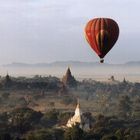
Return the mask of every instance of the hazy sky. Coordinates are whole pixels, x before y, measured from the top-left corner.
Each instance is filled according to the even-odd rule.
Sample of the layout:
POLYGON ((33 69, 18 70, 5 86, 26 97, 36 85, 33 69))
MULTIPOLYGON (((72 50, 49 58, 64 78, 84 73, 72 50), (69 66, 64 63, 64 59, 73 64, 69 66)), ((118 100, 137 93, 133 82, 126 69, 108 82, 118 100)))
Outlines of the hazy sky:
POLYGON ((84 37, 83 31, 86 23, 89 19, 97 17, 107 17, 115 19, 119 25, 120 29, 120 35, 118 41, 114 47, 105 58, 106 62, 113 63, 121 63, 133 60, 140 61, 140 1, 138 0, 0 0, 0 64, 15 62, 24 62, 29 63, 48 62, 66 60, 91 61, 97 61, 99 60, 95 53, 91 49, 87 43, 84 37))

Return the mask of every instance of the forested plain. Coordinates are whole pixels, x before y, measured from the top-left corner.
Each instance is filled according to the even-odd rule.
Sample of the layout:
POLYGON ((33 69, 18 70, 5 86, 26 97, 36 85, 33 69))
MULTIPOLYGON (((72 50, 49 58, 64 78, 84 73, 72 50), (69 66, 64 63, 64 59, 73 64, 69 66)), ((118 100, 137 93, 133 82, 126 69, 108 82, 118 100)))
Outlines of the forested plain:
POLYGON ((1 77, 0 82, 0 140, 139 140, 140 138, 140 83, 133 83, 126 80, 121 81, 101 82, 90 79, 86 79, 82 81, 76 81, 76 85, 70 85, 68 86, 64 85, 61 79, 52 76, 44 77, 37 75, 31 78, 23 77, 1 77), (69 129, 65 127, 68 120, 74 113, 75 108, 77 103, 77 97, 80 102, 80 106, 84 116, 89 119, 90 123, 90 131, 84 131, 80 128, 78 124, 69 129))

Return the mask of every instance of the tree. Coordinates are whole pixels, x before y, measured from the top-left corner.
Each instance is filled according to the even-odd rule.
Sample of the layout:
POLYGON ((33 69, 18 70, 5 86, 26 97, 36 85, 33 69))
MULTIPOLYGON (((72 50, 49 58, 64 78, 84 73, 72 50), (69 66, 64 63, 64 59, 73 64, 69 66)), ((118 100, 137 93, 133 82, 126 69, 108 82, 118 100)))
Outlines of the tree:
POLYGON ((66 96, 62 98, 61 103, 65 105, 70 105, 71 104, 76 105, 77 101, 77 99, 73 97, 67 96, 66 96))
POLYGON ((77 124, 71 128, 68 128, 65 133, 64 135, 64 139, 67 140, 84 140, 84 134, 83 130, 79 127, 79 124, 77 124))
POLYGON ((130 96, 125 95, 127 96, 122 96, 119 101, 118 108, 118 115, 121 117, 126 118, 131 116, 132 107, 132 103, 129 97, 130 96))
POLYGON ((6 133, 4 134, 0 134, 0 140, 12 140, 11 136, 9 135, 11 134, 6 133))
POLYGON ((48 130, 44 129, 39 129, 41 130, 35 130, 37 131, 30 132, 26 135, 26 139, 29 140, 63 140, 63 132, 64 134, 63 130, 57 129, 46 129, 48 130))
POLYGON ((50 127, 54 126, 57 122, 58 118, 58 112, 54 109, 50 110, 50 111, 45 113, 43 117, 41 119, 41 124, 46 127, 50 127))
POLYGON ((119 139, 115 136, 111 134, 109 135, 104 135, 102 139, 100 140, 117 140, 119 139))
POLYGON ((8 99, 10 95, 10 93, 6 92, 5 92, 1 95, 3 99, 8 99))
POLYGON ((136 99, 133 106, 133 110, 132 117, 136 119, 139 119, 140 117, 140 97, 136 99))
POLYGON ((27 138, 27 140, 53 140, 52 134, 49 132, 45 130, 36 130, 38 131, 31 132, 26 136, 27 138))
POLYGON ((9 122, 11 127, 11 131, 15 132, 15 133, 17 132, 21 134, 29 130, 36 124, 39 122, 41 117, 42 117, 42 113, 34 111, 34 110, 27 108, 18 108, 14 110, 9 114, 9 122))

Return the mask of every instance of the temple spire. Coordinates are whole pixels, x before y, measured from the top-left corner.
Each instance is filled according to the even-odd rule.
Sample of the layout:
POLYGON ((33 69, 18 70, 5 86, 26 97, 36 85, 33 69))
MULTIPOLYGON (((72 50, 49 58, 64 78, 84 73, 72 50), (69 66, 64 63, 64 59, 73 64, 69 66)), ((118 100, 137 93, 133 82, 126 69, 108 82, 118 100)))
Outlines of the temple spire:
POLYGON ((75 79, 73 75, 72 77, 71 71, 69 66, 68 68, 65 75, 63 76, 62 81, 65 86, 70 87, 74 87, 78 84, 77 83, 75 79))
POLYGON ((79 127, 84 130, 86 131, 90 129, 89 121, 90 120, 84 117, 82 112, 80 108, 80 103, 78 98, 77 100, 77 106, 76 107, 74 116, 69 119, 66 125, 68 127, 72 127, 77 124, 79 124, 79 127))

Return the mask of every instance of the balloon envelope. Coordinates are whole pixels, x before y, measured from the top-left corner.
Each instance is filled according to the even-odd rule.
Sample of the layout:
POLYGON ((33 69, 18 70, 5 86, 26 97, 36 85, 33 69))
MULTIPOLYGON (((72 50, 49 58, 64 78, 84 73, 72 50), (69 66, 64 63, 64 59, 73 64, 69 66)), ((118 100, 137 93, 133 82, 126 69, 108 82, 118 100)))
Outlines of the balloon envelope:
POLYGON ((85 35, 88 42, 91 47, 101 59, 104 58, 105 55, 109 52, 116 42, 118 38, 119 34, 119 29, 118 25, 113 19, 105 18, 97 18, 90 20, 87 24, 85 28, 85 35))

